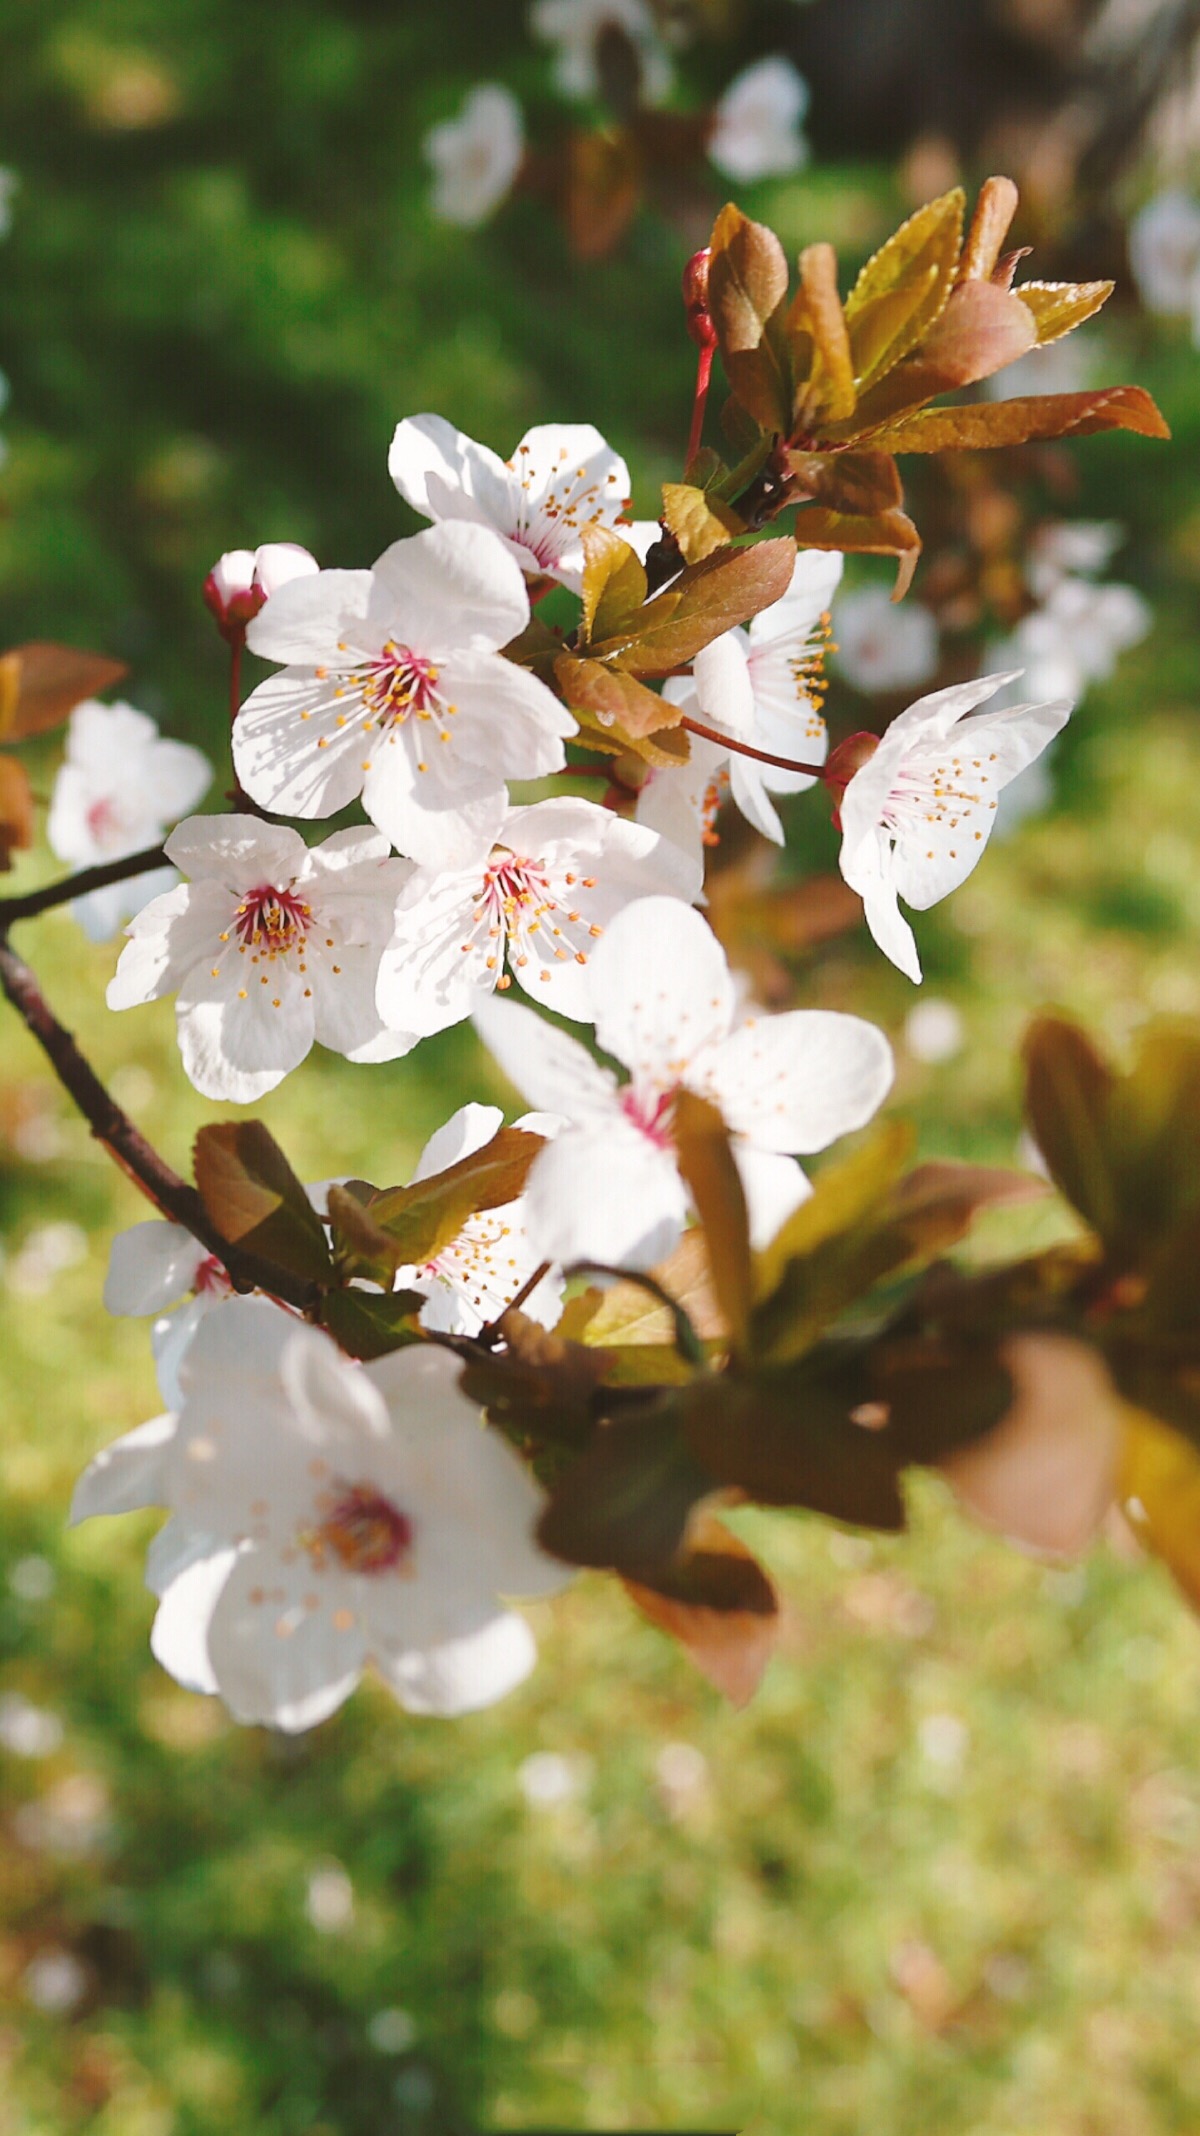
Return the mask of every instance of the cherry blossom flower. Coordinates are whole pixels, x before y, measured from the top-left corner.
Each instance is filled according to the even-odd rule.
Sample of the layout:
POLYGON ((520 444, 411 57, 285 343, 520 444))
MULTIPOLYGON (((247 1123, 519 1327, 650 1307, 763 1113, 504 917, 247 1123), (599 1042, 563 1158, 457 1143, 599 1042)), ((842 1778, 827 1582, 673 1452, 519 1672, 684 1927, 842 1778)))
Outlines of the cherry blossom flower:
POLYGON ((1039 601, 1046 600, 1063 580, 1076 576, 1093 577, 1107 566, 1124 539, 1125 528, 1117 521, 1064 520, 1043 522, 1030 537, 1025 573, 1031 590, 1039 601))
MULTIPOLYGON (((756 748, 800 762, 824 763, 828 737, 820 709, 822 652, 828 637, 829 607, 843 567, 842 555, 808 551, 798 555, 789 592, 754 618, 748 628, 727 632, 695 656, 692 679, 671 679, 662 694, 690 716, 756 748)), ((693 735, 687 765, 652 770, 640 792, 637 819, 693 856, 713 841, 713 821, 727 794, 758 831, 779 845, 784 842, 783 828, 769 795, 802 792, 816 783, 814 775, 784 771, 693 735)))
POLYGON ((939 654, 938 626, 931 612, 914 599, 895 604, 884 587, 867 587, 842 595, 837 604, 835 623, 837 644, 836 667, 853 688, 865 694, 917 688, 936 672, 939 654))
POLYGON ((489 848, 507 803, 506 778, 538 778, 562 768, 573 720, 545 684, 498 653, 529 621, 529 601, 521 571, 494 531, 460 522, 436 526, 392 545, 369 571, 324 571, 284 586, 249 627, 247 642, 255 653, 287 664, 252 693, 234 722, 233 753, 238 777, 250 798, 278 813, 309 819, 335 813, 361 794, 366 812, 400 852, 436 867, 463 867, 489 848))
POLYGON ((771 176, 785 175, 802 167, 808 159, 808 145, 801 130, 810 97, 807 83, 788 59, 775 54, 750 65, 735 77, 716 104, 707 153, 722 172, 736 182, 748 182, 771 176))
POLYGON ((221 631, 230 643, 241 643, 247 625, 281 586, 296 578, 315 574, 320 567, 309 551, 294 543, 262 544, 258 549, 224 552, 204 581, 203 596, 221 631))
POLYGON ((994 658, 1022 669, 1028 687, 1038 695, 1082 696, 1090 684, 1110 678, 1121 654, 1140 642, 1151 628, 1152 612, 1143 597, 1132 587, 1116 582, 1098 585, 1077 577, 1064 577, 1054 584, 1042 606, 1022 619, 1008 639, 992 650, 994 658))
POLYGON ((1181 189, 1171 189, 1155 197, 1141 209, 1130 224, 1129 241, 1130 262, 1141 299, 1150 311, 1165 315, 1191 315, 1195 320, 1200 302, 1200 202, 1181 189))
POLYGON ((236 1294, 225 1267, 183 1226, 155 1217, 127 1228, 113 1239, 103 1295, 105 1309, 116 1317, 154 1317, 151 1339, 160 1391, 169 1408, 178 1409, 183 1400, 179 1368, 202 1318, 213 1308, 236 1294))
POLYGON ((533 32, 555 47, 554 75, 557 86, 568 98, 591 99, 602 93, 596 54, 601 33, 610 25, 623 32, 636 49, 641 65, 640 97, 644 103, 660 103, 671 87, 673 69, 658 34, 654 15, 645 0, 535 0, 529 15, 533 32))
POLYGON ((959 886, 974 869, 992 829, 999 793, 1059 734, 1073 708, 1068 700, 1020 704, 966 718, 1015 678, 1004 673, 953 686, 920 699, 893 721, 881 741, 847 780, 840 805, 842 875, 863 898, 868 928, 881 951, 916 983, 922 978, 915 939, 897 904, 899 895, 918 911, 927 909, 959 886))
POLYGON ((455 873, 416 869, 396 904, 395 929, 380 966, 376 1003, 381 1017, 389 1026, 426 1035, 466 1018, 482 994, 517 983, 542 1004, 576 1020, 591 1020, 590 970, 592 953, 614 915, 633 899, 658 891, 690 901, 701 889, 701 871, 686 855, 646 826, 626 822, 585 799, 558 798, 511 811, 499 828, 492 851, 471 869, 455 873))
POLYGON ((535 1160, 526 1189, 526 1221, 535 1247, 555 1261, 589 1260, 647 1268, 671 1250, 682 1232, 689 1205, 671 1137, 675 1095, 684 1087, 716 1103, 733 1133, 756 1243, 764 1243, 809 1190, 792 1152, 813 1153, 871 1118, 891 1085, 892 1053, 882 1032, 855 1017, 820 1011, 739 1015, 724 952, 700 915, 674 899, 649 898, 630 905, 613 921, 592 962, 596 1041, 630 1071, 624 1086, 573 1039, 520 1006, 490 997, 475 1010, 475 1024, 504 1072, 530 1102, 557 1112, 570 1123, 535 1160))
POLYGON ((391 1060, 410 1050, 414 1036, 384 1030, 374 1006, 379 957, 391 931, 393 906, 410 870, 389 857, 385 839, 361 829, 342 830, 310 850, 294 830, 243 816, 188 818, 166 844, 169 858, 192 879, 150 904, 134 921, 106 998, 111 1009, 124 1009, 176 992, 179 1045, 186 1073, 203 1096, 248 1104, 276 1087, 307 1055, 315 1040, 355 1061, 391 1060))
POLYGON ((524 129, 520 104, 510 90, 496 83, 480 83, 469 91, 457 116, 432 128, 425 137, 422 150, 434 173, 433 210, 442 221, 473 229, 484 223, 509 193, 524 157, 524 129))
POLYGON ((544 1595, 561 1588, 569 1574, 532 1539, 543 1496, 522 1462, 457 1388, 459 1365, 451 1353, 427 1344, 411 1346, 365 1368, 343 1357, 328 1338, 261 1298, 239 1298, 201 1323, 187 1359, 183 1410, 141 1426, 100 1453, 75 1488, 72 1521, 159 1504, 171 1512, 148 1557, 147 1582, 161 1598, 151 1641, 158 1660, 187 1687, 220 1694, 237 1720, 297 1731, 322 1721, 347 1698, 369 1663, 410 1712, 451 1716, 491 1703, 523 1681, 536 1656, 528 1625, 499 1602, 499 1594, 544 1595))
MULTIPOLYGON (((557 579, 579 593, 584 565, 582 530, 587 526, 616 527, 629 506, 630 481, 626 463, 590 424, 546 424, 528 430, 507 462, 434 413, 405 418, 396 427, 389 455, 389 471, 398 491, 415 510, 434 521, 467 522, 491 528, 526 574, 557 579)), ((632 541, 634 528, 621 523, 619 532, 632 541)))
MULTIPOLYGON (((74 707, 68 729, 65 759, 56 777, 47 823, 47 838, 56 857, 78 869, 108 862, 160 842, 168 826, 199 802, 212 780, 212 767, 200 751, 187 744, 161 737, 151 717, 123 702, 110 705, 90 699, 74 707)), ((107 940, 149 901, 177 881, 173 869, 161 868, 74 900, 72 913, 91 940, 107 940)))
MULTIPOLYGON (((458 1236, 429 1263, 398 1270, 395 1289, 422 1291, 428 1302, 419 1315, 423 1326, 442 1332, 473 1335, 501 1314, 535 1271, 542 1257, 532 1247, 525 1224, 524 1198, 470 1216, 458 1236)), ((460 1109, 428 1140, 413 1174, 414 1183, 445 1170, 488 1143, 504 1123, 501 1109, 470 1103, 460 1109)), ((522 1312, 550 1328, 562 1314, 562 1272, 552 1270, 523 1302, 522 1312)), ((557 1115, 533 1112, 515 1121, 515 1126, 551 1138, 563 1124, 557 1115)))

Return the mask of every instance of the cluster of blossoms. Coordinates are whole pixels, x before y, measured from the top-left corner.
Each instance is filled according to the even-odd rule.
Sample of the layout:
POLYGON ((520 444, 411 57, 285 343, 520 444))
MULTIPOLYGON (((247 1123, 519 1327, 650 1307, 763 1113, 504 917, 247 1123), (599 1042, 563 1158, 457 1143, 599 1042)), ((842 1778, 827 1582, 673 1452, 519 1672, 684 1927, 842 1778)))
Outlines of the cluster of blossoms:
MULTIPOLYGON (((520 101, 506 85, 487 81, 471 88, 457 115, 434 126, 425 137, 424 152, 433 174, 433 210, 440 220, 470 228, 482 225, 506 200, 531 164, 520 101)), ((705 118, 697 138, 710 162, 737 183, 784 175, 803 167, 809 151, 802 129, 809 101, 807 84, 789 60, 774 54, 745 67, 730 83, 705 118)), ((602 51, 605 36, 617 36, 626 43, 638 74, 638 101, 649 110, 661 106, 673 88, 673 64, 659 24, 645 0, 534 0, 529 23, 535 35, 551 47, 553 79, 558 92, 571 103, 596 103, 604 94, 602 51)))
MULTIPOLYGON (((307 845, 296 828, 247 813, 188 817, 166 838, 165 857, 184 879, 158 896, 121 884, 137 909, 107 998, 118 1009, 174 994, 183 1067, 202 1094, 241 1105, 273 1089, 318 1042, 357 1062, 395 1060, 426 1035, 469 1017, 507 1078, 537 1110, 516 1123, 542 1143, 518 1197, 469 1216, 429 1259, 394 1271, 430 1336, 476 1338, 518 1297, 531 1318, 555 1326, 572 1265, 648 1270, 677 1246, 694 1210, 673 1127, 683 1092, 715 1104, 729 1129, 754 1246, 764 1246, 811 1191, 800 1161, 869 1121, 890 1089, 893 1058, 884 1034, 855 1016, 813 1009, 766 1015, 744 998, 696 902, 716 809, 726 795, 769 840, 785 837, 776 802, 827 781, 840 813, 843 867, 881 947, 914 980, 921 971, 897 897, 922 910, 964 878, 983 851, 1001 790, 1063 725, 1066 702, 979 710, 1009 678, 999 675, 918 701, 878 741, 860 736, 828 756, 818 671, 842 557, 801 551, 784 596, 705 646, 662 695, 697 727, 688 761, 650 767, 627 813, 570 795, 523 799, 509 787, 562 774, 578 724, 545 680, 504 652, 531 626, 531 597, 556 584, 580 593, 595 529, 644 554, 658 530, 628 521, 628 470, 596 432, 581 426, 532 430, 506 462, 428 414, 398 425, 389 466, 401 495, 433 524, 393 544, 369 570, 325 570, 286 546, 223 557, 205 591, 226 637, 278 666, 238 707, 232 746, 239 787, 258 809, 310 822, 359 802, 369 821, 307 845), (621 1074, 509 995, 513 988, 593 1034, 621 1074)), ((117 1239, 105 1295, 111 1311, 149 1316, 166 1413, 101 1453, 78 1486, 75 1518, 161 1504, 171 1516, 151 1550, 155 1654, 185 1685, 220 1694, 238 1718, 302 1729, 334 1710, 370 1662, 409 1711, 453 1714, 503 1695, 532 1666, 532 1635, 507 1601, 552 1592, 568 1570, 534 1540, 543 1492, 458 1386, 455 1356, 426 1342, 360 1365, 271 1296, 239 1297, 223 1265, 179 1225, 153 1220, 117 1239)), ((70 858, 129 848, 201 793, 209 768, 127 706, 77 711, 55 808, 59 850, 78 824, 70 858), (105 776, 120 740, 124 816, 107 831, 105 776)), ((424 1151, 413 1184, 447 1172, 489 1144, 502 1115, 472 1104, 452 1117, 424 1151)), ((328 1188, 308 1190, 322 1220, 328 1188)))

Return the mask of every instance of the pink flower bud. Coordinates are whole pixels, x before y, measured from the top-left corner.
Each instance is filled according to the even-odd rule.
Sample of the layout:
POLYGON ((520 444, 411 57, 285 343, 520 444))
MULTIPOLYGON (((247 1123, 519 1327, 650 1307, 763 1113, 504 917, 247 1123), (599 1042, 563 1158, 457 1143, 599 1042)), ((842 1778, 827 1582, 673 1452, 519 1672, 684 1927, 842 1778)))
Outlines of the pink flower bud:
POLYGON ((236 550, 222 554, 204 582, 203 597, 223 636, 232 644, 243 640, 247 624, 256 616, 270 596, 291 579, 316 572, 320 568, 308 551, 294 543, 269 543, 254 550, 236 550))

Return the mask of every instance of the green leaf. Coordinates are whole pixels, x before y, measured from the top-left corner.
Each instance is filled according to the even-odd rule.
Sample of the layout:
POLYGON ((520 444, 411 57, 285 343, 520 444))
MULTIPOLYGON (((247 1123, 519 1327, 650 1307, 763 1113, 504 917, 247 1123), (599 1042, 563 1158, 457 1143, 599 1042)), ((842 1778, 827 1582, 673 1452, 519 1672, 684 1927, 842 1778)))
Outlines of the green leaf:
POLYGON ((741 1541, 711 1515, 695 1516, 683 1551, 647 1585, 625 1581, 630 1598, 651 1623, 678 1641, 707 1680, 739 1707, 746 1705, 755 1692, 776 1644, 779 1625, 779 1600, 770 1579, 741 1541))
POLYGON ((585 559, 582 590, 584 639, 605 638, 623 628, 647 600, 647 575, 636 553, 618 533, 603 525, 584 525, 581 536, 585 559))
POLYGON ((1098 281, 1080 284, 1039 282, 1019 284, 1014 292, 1033 314, 1037 333, 1037 344, 1042 347, 1063 337, 1098 312, 1107 301, 1115 286, 1112 281, 1098 281))
POLYGON ((744 1190, 733 1152, 729 1132, 717 1106, 684 1088, 677 1095, 674 1118, 674 1136, 680 1172, 689 1190, 706 1239, 716 1297, 735 1349, 742 1347, 748 1325, 752 1300, 752 1271, 749 1220, 744 1190))
POLYGON ((627 633, 590 648, 596 658, 645 678, 665 677, 692 659, 704 646, 783 597, 790 585, 797 547, 788 536, 720 550, 683 571, 673 585, 645 606, 629 625, 627 633))
POLYGON ((481 1148, 444 1171, 417 1182, 381 1193, 368 1207, 373 1223, 393 1241, 401 1265, 417 1264, 432 1259, 456 1238, 470 1215, 508 1204, 523 1192, 531 1166, 544 1145, 544 1138, 517 1127, 504 1127, 481 1148))
POLYGON ((802 507, 794 524, 798 547, 854 553, 891 555, 897 557, 897 576, 892 598, 899 601, 910 587, 923 544, 915 524, 902 510, 893 509, 868 516, 855 516, 815 505, 802 507))
POLYGON ((1029 441, 1123 429, 1151 438, 1169 438, 1170 431, 1150 395, 1138 386, 1127 385, 1081 392, 980 403, 958 408, 918 410, 869 433, 870 448, 902 455, 909 453, 931 454, 951 450, 997 448, 1029 441))
MULTIPOLYGON (((728 1329, 717 1302, 706 1239, 698 1228, 686 1232, 670 1256, 651 1272, 656 1282, 687 1315, 700 1341, 726 1341, 728 1329)), ((588 1321, 585 1340, 608 1345, 673 1345, 676 1331, 670 1311, 643 1285, 625 1280, 596 1295, 598 1301, 588 1321)))
POLYGON ((572 1563, 616 1571, 643 1582, 675 1558, 685 1539, 693 1509, 714 1489, 712 1480, 688 1449, 674 1414, 657 1406, 637 1415, 601 1425, 589 1449, 562 1474, 539 1524, 538 1539, 550 1552, 572 1563))
POLYGON ((807 452, 792 448, 784 457, 785 465, 798 494, 844 516, 872 518, 902 506, 903 494, 898 468, 892 456, 868 451, 807 452))
POLYGON ((632 743, 678 722, 682 710, 643 686, 633 675, 595 659, 582 658, 572 653, 560 652, 555 665, 555 674, 566 705, 582 721, 587 714, 587 725, 611 732, 617 746, 609 753, 620 753, 632 743))
POLYGON ((708 274, 708 301, 730 387, 742 407, 766 430, 786 433, 791 422, 792 382, 786 345, 781 328, 782 309, 786 302, 789 282, 787 260, 778 238, 767 227, 751 221, 730 203, 720 212, 712 233, 708 274))
POLYGON ((864 1358, 855 1354, 777 1373, 708 1375, 672 1392, 671 1407, 685 1445, 715 1486, 736 1489, 760 1504, 803 1507, 855 1524, 894 1530, 905 1524, 899 1481, 904 1456, 886 1431, 869 1430, 855 1421, 871 1397, 864 1358))
POLYGON ((510 1436, 574 1449, 590 1442, 596 1425, 594 1399, 612 1361, 612 1352, 569 1339, 559 1328, 549 1332, 520 1311, 509 1310, 501 1316, 496 1328, 504 1343, 503 1350, 480 1354, 469 1362, 462 1381, 463 1391, 486 1408, 492 1421, 510 1436))
POLYGON ((14 756, 0 753, 0 872, 6 872, 11 868, 13 851, 28 849, 32 845, 36 826, 36 813, 33 793, 25 768, 14 756))
POLYGON ((1063 1018, 1045 1014, 1033 1022, 1024 1039, 1025 1107, 1029 1128, 1057 1187, 1100 1236, 1111 1236, 1117 1221, 1117 1203, 1109 1156, 1108 1115, 1116 1077, 1082 1028, 1063 1018))
POLYGON ((801 375, 807 360, 809 372, 806 382, 796 387, 792 415, 792 427, 804 431, 827 422, 845 421, 853 415, 856 402, 855 375, 845 317, 838 292, 836 255, 831 244, 819 243, 806 247, 800 256, 800 288, 786 318, 785 331, 792 349, 793 369, 801 375))
POLYGON ((959 187, 917 210, 885 243, 864 266, 844 307, 854 371, 860 393, 902 360, 932 326, 950 295, 960 254, 965 195, 959 187))
POLYGON ((1127 1517, 1139 1541, 1165 1563, 1194 1607, 1200 1609, 1200 1453, 1192 1443, 1154 1417, 1128 1409, 1118 1491, 1127 1517))
POLYGON ((427 1302, 422 1294, 407 1291, 375 1293, 354 1286, 327 1291, 321 1300, 320 1319, 346 1354, 367 1362, 424 1338, 419 1327, 419 1312, 427 1302))
POLYGON ((195 1182, 208 1215, 225 1239, 301 1278, 320 1282, 331 1274, 332 1262, 323 1224, 280 1149, 261 1122, 248 1120, 208 1125, 198 1132, 194 1147, 195 1182))
POLYGON ((732 537, 746 532, 745 523, 732 507, 711 496, 703 489, 690 484, 663 484, 663 518, 688 563, 698 562, 729 542, 732 537))

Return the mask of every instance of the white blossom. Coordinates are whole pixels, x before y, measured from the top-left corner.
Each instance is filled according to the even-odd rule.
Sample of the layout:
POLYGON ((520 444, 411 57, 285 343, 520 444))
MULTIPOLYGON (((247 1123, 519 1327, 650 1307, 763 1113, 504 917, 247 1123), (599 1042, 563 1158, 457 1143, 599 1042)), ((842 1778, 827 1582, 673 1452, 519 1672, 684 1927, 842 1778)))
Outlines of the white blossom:
MULTIPOLYGON (((395 1290, 423 1292, 428 1302, 419 1314, 423 1326, 442 1332, 471 1335, 499 1317, 535 1271, 542 1257, 531 1245, 525 1221, 524 1196, 516 1200, 470 1216, 457 1236, 431 1260, 418 1267, 402 1267, 395 1277, 395 1290)), ((414 1183, 446 1170, 488 1143, 504 1123, 501 1109, 472 1103, 461 1107, 427 1142, 413 1174, 414 1183)), ((524 1301, 522 1312, 547 1327, 553 1326, 561 1315, 563 1284, 560 1270, 552 1270, 524 1301)), ((563 1123, 553 1114, 531 1113, 516 1121, 516 1127, 550 1138, 563 1123)))
POLYGON ((803 167, 810 153, 801 128, 809 103, 808 85, 791 62, 778 54, 749 65, 733 79, 716 104, 707 154, 723 173, 737 183, 786 174, 803 167))
POLYGON ((627 823, 594 803, 565 796, 511 811, 499 827, 493 849, 471 869, 453 873, 431 869, 416 869, 397 902, 394 932, 380 966, 376 1005, 388 1027, 429 1035, 467 1017, 481 995, 517 984, 546 1006, 576 1020, 591 1020, 590 958, 615 914, 635 898, 658 892, 691 900, 701 889, 701 872, 686 855, 645 825, 627 823))
POLYGON ((991 675, 922 697, 894 720, 868 760, 848 779, 840 806, 842 875, 863 898, 867 925, 879 948, 909 977, 919 983, 921 972, 914 936, 899 911, 898 898, 923 911, 957 888, 972 871, 992 830, 999 794, 1061 731, 1072 708, 1069 701, 1021 704, 966 718, 1014 677, 991 675))
POLYGON ((498 1598, 553 1593, 568 1576, 533 1540, 542 1495, 525 1467, 458 1389, 459 1362, 449 1352, 427 1344, 409 1346, 368 1367, 352 1363, 325 1336, 259 1298, 239 1298, 202 1322, 187 1361, 183 1410, 128 1434, 95 1459, 76 1487, 71 1520, 162 1504, 172 1515, 150 1549, 146 1579, 160 1598, 151 1644, 159 1661, 187 1687, 221 1695, 236 1719, 297 1732, 324 1719, 344 1701, 369 1663, 410 1712, 455 1715, 495 1701, 524 1679, 536 1657, 528 1626, 498 1598))
POLYGON ((244 816, 190 818, 167 841, 168 857, 192 879, 155 901, 135 919, 107 995, 109 1007, 122 1010, 175 992, 180 1053, 189 1078, 205 1097, 250 1103, 275 1087, 306 1057, 314 1041, 357 1061, 392 1060, 410 1049, 414 1036, 384 1030, 374 1006, 379 957, 391 931, 395 899, 410 871, 389 856, 385 839, 362 829, 344 829, 310 850, 294 830, 244 816))
MULTIPOLYGON (((582 533, 585 526, 616 528, 633 545, 634 527, 620 522, 629 505, 630 480, 626 463, 590 424, 545 424, 527 430, 508 461, 465 435, 439 415, 426 413, 403 419, 396 428, 389 454, 389 471, 398 491, 415 510, 435 522, 465 522, 492 528, 525 574, 556 578, 577 592, 581 590, 584 561, 582 533)), ((650 538, 657 538, 661 528, 645 524, 650 538)))
MULTIPOLYGON (((47 823, 47 839, 56 857, 78 869, 104 864, 158 843, 168 827, 200 801, 212 780, 212 767, 202 753, 190 745, 161 737, 152 718, 127 704, 87 700, 74 707, 68 727, 65 757, 55 779, 47 823)), ((151 899, 176 882, 173 869, 161 868, 90 893, 72 903, 72 913, 91 940, 107 940, 151 899)))
POLYGON ((1195 316, 1200 300, 1200 202, 1181 189, 1171 189, 1156 196, 1139 211, 1129 227, 1130 262, 1141 299, 1150 311, 1161 314, 1195 316))
POLYGON ((1038 601, 1046 600, 1062 580, 1077 576, 1093 578, 1108 565, 1124 538, 1125 528, 1117 521, 1064 520, 1044 522, 1036 528, 1030 540, 1025 573, 1031 590, 1038 601))
POLYGON ((490 846, 507 804, 506 778, 536 778, 563 768, 565 740, 576 724, 545 684, 498 652, 529 622, 529 601, 521 571, 495 532, 462 522, 435 526, 391 546, 369 571, 324 571, 284 586, 249 627, 247 642, 255 653, 287 664, 252 693, 234 722, 233 753, 238 777, 250 798, 277 813, 304 818, 329 816, 361 795, 366 812, 402 854, 437 867, 463 867, 490 846))
MULTIPOLYGON (((829 631, 829 606, 844 567, 841 554, 801 551, 786 595, 754 617, 747 630, 735 629, 721 636, 695 656, 692 678, 669 679, 662 694, 690 716, 749 746, 792 761, 823 764, 829 740, 821 710, 821 659, 829 631)), ((784 842, 783 827, 769 795, 803 792, 815 783, 815 774, 789 772, 765 764, 721 744, 693 735, 686 765, 652 769, 639 795, 637 818, 698 860, 711 837, 716 811, 728 794, 754 828, 779 845, 784 842)))
POLYGON ((182 1405, 180 1365, 201 1320, 213 1308, 235 1294, 225 1267, 183 1226, 154 1217, 122 1231, 113 1239, 103 1295, 105 1310, 117 1317, 154 1317, 151 1338, 161 1398, 173 1409, 182 1405))
POLYGON ((662 101, 671 87, 672 69, 647 0, 534 0, 529 19, 534 33, 555 47, 554 74, 557 86, 567 97, 585 99, 597 97, 601 88, 597 62, 598 41, 609 24, 625 33, 636 49, 641 65, 641 101, 652 104, 662 101))
POLYGON ((246 626, 280 587, 293 579, 315 574, 320 568, 311 553, 296 543, 261 544, 256 550, 240 549, 223 553, 206 578, 203 590, 204 599, 223 633, 232 642, 241 642, 246 626))
POLYGON ((569 1123, 534 1161, 526 1189, 526 1220, 534 1246, 555 1261, 593 1260, 632 1267, 648 1267, 671 1250, 682 1232, 689 1204, 672 1141, 675 1096, 685 1087, 717 1104, 732 1132, 756 1242, 765 1242, 809 1190, 792 1152, 814 1152, 870 1119, 891 1085, 892 1055, 884 1034, 858 1018, 822 1011, 737 1015, 735 989, 721 947, 700 915, 674 899, 650 898, 630 905, 614 920, 593 961, 593 998, 597 1042, 630 1071, 624 1086, 576 1041, 521 1006, 490 997, 474 1012, 477 1028, 505 1073, 530 1102, 558 1113, 569 1123))
POLYGON ((930 610, 914 599, 894 604, 885 588, 872 586, 847 593, 838 600, 835 619, 837 669, 855 689, 866 694, 918 688, 936 672, 939 654, 938 626, 930 610))
POLYGON ((1079 577, 1062 577, 1051 588, 1042 606, 1025 617, 1001 645, 992 649, 992 657, 1021 668, 1027 685, 1036 695, 1082 695, 1090 684, 1110 679, 1120 655, 1142 640, 1151 627, 1152 613, 1143 596, 1132 587, 1116 582, 1098 585, 1079 577))
POLYGON ((469 91, 457 116, 432 128, 424 137, 423 152, 434 173, 433 209, 441 220, 467 228, 480 226, 507 197, 524 157, 524 129, 520 104, 510 90, 496 83, 480 83, 469 91))

